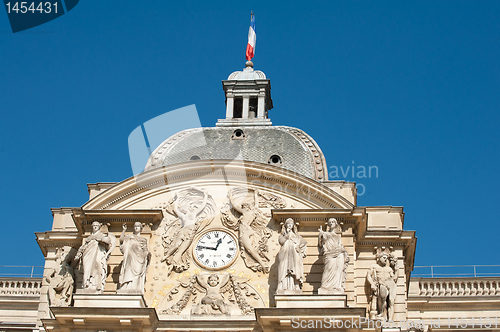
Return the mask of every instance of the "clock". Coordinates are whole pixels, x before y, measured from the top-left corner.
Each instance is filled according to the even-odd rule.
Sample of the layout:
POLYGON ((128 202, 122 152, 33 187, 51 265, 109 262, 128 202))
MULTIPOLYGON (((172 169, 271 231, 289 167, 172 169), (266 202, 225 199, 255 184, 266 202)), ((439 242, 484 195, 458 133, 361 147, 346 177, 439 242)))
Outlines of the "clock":
POLYGON ((214 270, 220 270, 228 267, 236 261, 238 250, 238 243, 233 234, 223 230, 211 230, 202 234, 195 243, 193 250, 193 256, 197 264, 205 269, 214 270))

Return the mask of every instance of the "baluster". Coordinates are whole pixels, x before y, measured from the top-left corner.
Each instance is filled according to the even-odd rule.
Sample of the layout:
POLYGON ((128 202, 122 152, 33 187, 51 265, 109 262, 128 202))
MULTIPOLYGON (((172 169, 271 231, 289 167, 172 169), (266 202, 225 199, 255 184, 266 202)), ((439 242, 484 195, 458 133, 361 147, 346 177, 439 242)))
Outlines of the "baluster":
POLYGON ((452 282, 449 282, 449 280, 446 284, 446 289, 445 294, 446 296, 450 296, 451 294, 452 282))
POLYGON ((471 294, 469 294, 473 296, 477 295, 477 292, 478 288, 477 281, 476 283, 475 281, 471 283, 471 294))
POLYGON ((479 284, 478 295, 482 296, 483 295, 487 295, 486 290, 486 286, 484 281, 480 281, 479 284))
POLYGON ((492 288, 491 285, 491 281, 487 280, 485 283, 485 295, 491 295, 492 288))
POLYGON ((455 282, 452 282, 451 296, 456 296, 458 293, 459 284, 455 282))

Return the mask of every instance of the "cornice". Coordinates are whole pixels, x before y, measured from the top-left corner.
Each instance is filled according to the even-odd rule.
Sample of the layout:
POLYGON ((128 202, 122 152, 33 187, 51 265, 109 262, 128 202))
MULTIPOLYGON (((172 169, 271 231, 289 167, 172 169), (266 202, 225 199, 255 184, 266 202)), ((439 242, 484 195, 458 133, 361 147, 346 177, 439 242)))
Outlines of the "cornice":
POLYGON ((65 246, 76 247, 81 245, 81 232, 73 231, 48 231, 44 232, 35 232, 37 242, 45 258, 47 255, 47 248, 52 247, 63 247, 65 246))
POLYGON ((106 222, 134 222, 138 221, 146 223, 154 223, 163 220, 163 214, 162 210, 87 210, 75 209, 73 212, 73 218, 78 227, 79 226, 92 223, 93 221, 106 222))
POLYGON ((82 210, 106 210, 134 197, 140 197, 153 190, 168 190, 184 184, 188 181, 192 181, 202 177, 206 181, 210 180, 214 183, 241 185, 243 183, 266 188, 266 187, 292 195, 302 197, 322 208, 330 208, 351 209, 355 207, 349 201, 331 189, 316 181, 289 170, 255 162, 226 160, 197 160, 158 168, 142 173, 135 177, 130 178, 119 183, 95 197, 82 206, 82 210))
POLYGON ((72 213, 74 209, 78 209, 78 207, 61 207, 57 208, 51 208, 52 216, 55 216, 53 215, 59 213, 62 214, 68 214, 72 213))

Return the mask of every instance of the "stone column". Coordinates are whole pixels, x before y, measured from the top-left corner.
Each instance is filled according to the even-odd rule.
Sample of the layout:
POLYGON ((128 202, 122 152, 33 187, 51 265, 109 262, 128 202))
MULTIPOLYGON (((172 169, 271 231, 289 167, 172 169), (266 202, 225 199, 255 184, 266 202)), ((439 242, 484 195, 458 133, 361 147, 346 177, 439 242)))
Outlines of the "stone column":
POLYGON ((262 119, 264 118, 265 106, 265 92, 260 91, 258 98, 257 117, 258 119, 262 119))
POLYGON ((226 104, 226 119, 233 119, 234 115, 234 94, 230 93, 229 92, 226 96, 227 101, 226 104))
POLYGON ((249 117, 249 95, 244 95, 243 98, 243 103, 242 118, 244 119, 248 119, 249 117))

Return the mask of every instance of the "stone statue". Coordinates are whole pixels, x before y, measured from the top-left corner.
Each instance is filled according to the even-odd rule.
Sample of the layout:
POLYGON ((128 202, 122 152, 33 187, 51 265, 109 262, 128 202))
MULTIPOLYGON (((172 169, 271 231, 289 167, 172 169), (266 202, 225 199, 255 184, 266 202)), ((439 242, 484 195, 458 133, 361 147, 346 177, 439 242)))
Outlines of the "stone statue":
POLYGON ((107 261, 116 243, 116 237, 110 232, 105 233, 101 232, 102 224, 95 220, 92 224, 92 234, 86 238, 85 242, 79 249, 75 257, 75 261, 82 260, 83 270, 83 288, 98 293, 103 293, 105 286, 105 282, 107 275, 107 261))
POLYGON ((123 225, 123 230, 120 237, 120 250, 123 254, 123 258, 119 280, 119 292, 124 289, 126 293, 132 291, 143 293, 144 291, 145 278, 147 269, 151 259, 151 254, 148 249, 147 239, 140 236, 143 225, 139 222, 135 222, 133 234, 124 235, 127 228, 125 222, 123 225))
POLYGON ((377 252, 376 256, 377 264, 375 265, 368 271, 366 279, 370 285, 371 294, 370 305, 370 319, 380 319, 393 320, 394 312, 394 307, 396 295, 396 284, 399 274, 399 268, 397 262, 397 260, 388 249, 384 247, 382 248, 377 248, 377 252))
POLYGON ((56 252, 56 266, 48 277, 45 278, 49 286, 48 290, 49 304, 50 306, 63 307, 68 307, 71 303, 74 286, 74 274, 73 269, 68 262, 68 256, 64 257, 64 251, 62 248, 58 248, 56 252))
POLYGON ((306 257, 306 251, 307 243, 297 232, 297 228, 293 219, 288 218, 282 226, 282 231, 278 240, 281 246, 281 248, 277 256, 278 276, 278 282, 276 294, 300 294, 304 278, 303 271, 303 258, 306 257))
POLYGON ((162 260, 167 262, 169 275, 173 270, 179 273, 189 269, 190 254, 188 249, 191 244, 196 233, 200 232, 212 221, 215 214, 215 203, 210 195, 202 189, 198 189, 191 187, 176 194, 165 208, 166 211, 178 218, 172 222, 167 222, 165 226, 165 230, 162 236, 162 241, 164 248, 164 255, 162 260))
POLYGON ((222 222, 225 226, 238 231, 239 235, 239 243, 242 249, 241 254, 247 267, 255 271, 269 272, 269 267, 267 263, 270 259, 265 255, 268 250, 267 242, 273 233, 267 226, 268 220, 259 209, 259 200, 258 191, 253 191, 252 197, 247 197, 248 190, 242 187, 238 187, 228 191, 228 196, 230 204, 225 206, 222 210, 222 222), (231 211, 230 207, 240 214, 239 218, 236 218, 231 211))
POLYGON ((225 287, 228 283, 229 279, 229 275, 225 275, 221 281, 220 278, 217 274, 210 274, 205 280, 203 276, 199 275, 196 276, 196 280, 201 287, 206 290, 206 294, 201 300, 200 304, 192 308, 192 314, 198 314, 196 315, 205 314, 230 314, 229 306, 224 302, 224 299, 221 294, 222 293, 221 289, 225 287))
POLYGON ((318 290, 318 294, 335 294, 344 293, 347 273, 347 268, 349 260, 348 254, 341 242, 341 237, 336 233, 335 229, 338 225, 336 218, 330 218, 327 222, 327 230, 323 231, 321 226, 319 229, 318 244, 318 248, 320 255, 323 255, 324 267, 322 277, 321 286, 318 290))

